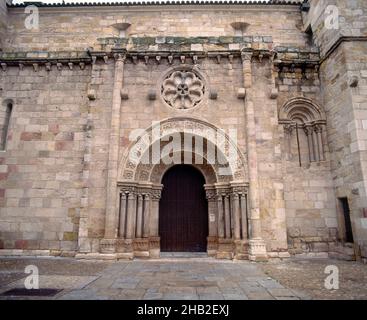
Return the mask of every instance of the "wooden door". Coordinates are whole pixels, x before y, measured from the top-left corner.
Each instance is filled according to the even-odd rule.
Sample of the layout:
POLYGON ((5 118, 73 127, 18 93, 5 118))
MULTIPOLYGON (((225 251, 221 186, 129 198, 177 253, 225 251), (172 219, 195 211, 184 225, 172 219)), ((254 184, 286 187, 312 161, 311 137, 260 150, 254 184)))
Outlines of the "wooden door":
POLYGON ((208 210, 204 187, 205 180, 201 173, 193 167, 188 165, 177 165, 168 170, 165 174, 162 181, 163 186, 162 195, 159 208, 159 231, 161 239, 161 252, 205 252, 207 248, 208 224, 208 210))

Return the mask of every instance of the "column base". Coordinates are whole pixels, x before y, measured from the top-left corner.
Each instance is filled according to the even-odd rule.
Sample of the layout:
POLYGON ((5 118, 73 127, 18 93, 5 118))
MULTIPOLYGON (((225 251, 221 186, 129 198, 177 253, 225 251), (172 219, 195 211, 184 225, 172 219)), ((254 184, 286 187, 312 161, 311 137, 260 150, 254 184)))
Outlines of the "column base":
POLYGON ((116 245, 117 239, 107 239, 105 238, 100 240, 100 252, 104 254, 112 254, 116 253, 116 245))
POLYGON ((268 259, 268 254, 267 256, 265 241, 261 239, 253 239, 249 240, 249 260, 254 261, 267 261, 268 259))
POLYGON ((207 238, 207 253, 209 257, 215 257, 217 252, 218 246, 218 239, 217 237, 209 236, 207 238))
POLYGON ((119 255, 123 254, 132 253, 133 251, 133 240, 131 239, 117 239, 116 244, 116 252, 120 254, 119 255))
POLYGON ((234 255, 234 244, 233 239, 230 239, 218 238, 218 248, 216 254, 216 258, 219 259, 225 259, 232 260, 234 255))
POLYGON ((234 240, 234 244, 235 248, 234 253, 234 259, 241 260, 248 260, 249 258, 249 253, 248 255, 249 248, 249 244, 248 240, 234 240))
POLYGON ((155 259, 161 258, 160 257, 160 237, 150 237, 149 240, 149 257, 155 259))
POLYGON ((137 238, 133 240, 133 249, 134 255, 135 257, 144 258, 149 258, 150 254, 149 253, 149 239, 147 238, 137 238))
POLYGON ((117 259, 126 260, 133 260, 134 258, 134 253, 132 252, 126 252, 124 253, 116 253, 116 257, 117 259))

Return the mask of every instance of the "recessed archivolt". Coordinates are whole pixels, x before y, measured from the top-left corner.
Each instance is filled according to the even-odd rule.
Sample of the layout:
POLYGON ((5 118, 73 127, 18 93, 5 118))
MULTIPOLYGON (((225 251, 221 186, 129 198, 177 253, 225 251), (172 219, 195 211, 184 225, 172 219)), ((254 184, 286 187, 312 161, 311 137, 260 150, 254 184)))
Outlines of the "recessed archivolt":
MULTIPOLYGON (((146 130, 139 137, 136 141, 132 143, 126 151, 120 163, 119 181, 145 181, 158 180, 153 174, 161 164, 166 168, 171 165, 162 162, 167 155, 163 154, 164 144, 170 142, 164 138, 177 134, 184 133, 193 137, 199 137, 209 145, 215 148, 217 157, 215 159, 221 159, 219 166, 216 162, 206 161, 209 158, 206 152, 200 154, 204 160, 203 165, 210 165, 214 171, 217 181, 227 181, 231 180, 242 181, 246 181, 247 176, 245 159, 235 143, 226 133, 210 124, 198 119, 179 117, 164 120, 155 124, 146 130), (159 161, 152 162, 151 153, 155 145, 159 151, 159 161), (167 142, 162 144, 162 140, 167 142)), ((188 155, 190 152, 196 155, 194 146, 190 149, 183 145, 179 152, 188 155)), ((176 150, 174 155, 178 155, 176 150)), ((169 156, 173 158, 173 154, 169 156)))
POLYGON ((325 121, 326 117, 321 107, 310 99, 302 97, 298 97, 292 99, 288 101, 280 108, 279 113, 279 123, 284 123, 295 122, 299 124, 304 124, 316 121, 325 121))
MULTIPOLYGON (((213 184, 220 181, 222 182, 221 177, 218 178, 216 169, 214 166, 207 163, 199 164, 189 164, 187 165, 192 165, 201 172, 205 179, 205 184, 213 184)), ((166 171, 172 167, 176 164, 171 164, 167 165, 160 163, 161 164, 154 165, 151 169, 148 181, 154 184, 158 184, 162 183, 162 179, 166 171)), ((139 182, 142 177, 141 172, 138 167, 137 176, 139 178, 139 182)), ((231 180, 232 176, 225 176, 225 180, 226 182, 231 180)), ((193 155, 187 153, 186 156, 193 155)), ((183 156, 185 152, 182 152, 183 156)))

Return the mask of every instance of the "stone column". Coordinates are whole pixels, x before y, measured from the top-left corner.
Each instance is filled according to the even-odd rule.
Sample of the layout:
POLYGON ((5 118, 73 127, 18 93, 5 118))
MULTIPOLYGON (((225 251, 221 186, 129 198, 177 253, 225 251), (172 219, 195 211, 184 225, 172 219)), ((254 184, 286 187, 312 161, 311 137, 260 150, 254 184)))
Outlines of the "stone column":
POLYGON ((142 238, 143 222, 143 198, 141 194, 138 194, 137 199, 137 211, 136 230, 136 238, 142 238))
POLYGON ((228 194, 226 194, 224 198, 224 207, 225 225, 225 237, 226 239, 230 239, 231 237, 231 221, 230 202, 230 198, 228 194))
POLYGON ((124 54, 118 53, 115 57, 114 86, 113 88, 112 107, 110 129, 107 175, 107 192, 106 207, 105 230, 105 239, 116 239, 118 227, 117 218, 118 211, 116 207, 116 198, 118 194, 117 189, 118 162, 120 130, 120 120, 121 98, 120 93, 123 83, 123 76, 125 56, 124 54))
POLYGON ((249 244, 249 260, 263 260, 267 259, 266 247, 261 235, 261 227, 259 203, 259 195, 257 158, 256 141, 256 131, 254 107, 252 99, 252 52, 247 52, 243 51, 241 55, 243 66, 243 73, 244 87, 246 91, 245 101, 246 117, 247 154, 248 158, 249 185, 250 214, 251 232, 249 244))
POLYGON ((128 202, 127 200, 128 206, 127 212, 126 231, 126 239, 131 239, 135 238, 135 234, 136 216, 136 197, 134 193, 135 192, 130 192, 128 196, 128 202))
POLYGON ((292 136, 292 132, 293 128, 291 124, 285 124, 283 128, 284 128, 285 137, 286 149, 286 153, 287 159, 291 159, 292 150, 291 148, 292 136))
POLYGON ((217 225, 218 217, 217 210, 216 193, 214 187, 210 186, 205 186, 206 193, 206 197, 208 202, 208 221, 209 237, 213 237, 217 236, 218 232, 217 233, 218 228, 217 225))
POLYGON ((224 224, 224 210, 223 201, 223 197, 221 193, 220 192, 217 196, 218 223, 218 237, 220 238, 224 238, 225 234, 224 229, 225 231, 224 224))
POLYGON ((315 159, 313 144, 312 133, 312 128, 308 127, 305 127, 304 130, 307 137, 309 153, 309 161, 314 163, 315 159))
POLYGON ((150 202, 150 198, 149 194, 145 194, 144 197, 144 208, 143 217, 144 222, 143 229, 143 238, 148 238, 150 230, 149 231, 150 219, 150 208, 151 204, 150 202))
POLYGON ((234 237, 235 240, 240 240, 241 238, 241 234, 240 215, 240 200, 239 195, 238 193, 234 193, 232 196, 233 198, 232 200, 233 208, 232 212, 233 210, 234 237))
POLYGON ((149 233, 150 231, 149 240, 149 256, 152 258, 159 258, 160 254, 160 249, 159 226, 159 202, 161 197, 161 193, 162 185, 154 186, 152 190, 151 197, 151 207, 149 223, 149 233))
POLYGON ((318 137, 317 128, 315 127, 313 127, 312 133, 314 149, 315 161, 320 161, 319 147, 318 144, 318 137))
POLYGON ((241 214, 241 222, 242 234, 242 238, 243 240, 247 240, 248 239, 248 235, 247 210, 247 196, 246 194, 242 194, 240 198, 241 214))
POLYGON ((315 131, 317 132, 318 144, 319 149, 320 161, 324 161, 325 159, 324 149, 323 144, 322 131, 322 126, 320 125, 321 126, 316 126, 315 131))
POLYGON ((125 236, 126 216, 127 202, 127 197, 125 192, 122 192, 120 196, 120 207, 119 214, 120 212, 119 231, 119 236, 120 238, 124 238, 125 236))
POLYGON ((208 256, 215 256, 217 251, 218 237, 218 210, 215 187, 211 185, 205 185, 206 196, 208 203, 208 221, 209 233, 207 239, 207 250, 208 256))

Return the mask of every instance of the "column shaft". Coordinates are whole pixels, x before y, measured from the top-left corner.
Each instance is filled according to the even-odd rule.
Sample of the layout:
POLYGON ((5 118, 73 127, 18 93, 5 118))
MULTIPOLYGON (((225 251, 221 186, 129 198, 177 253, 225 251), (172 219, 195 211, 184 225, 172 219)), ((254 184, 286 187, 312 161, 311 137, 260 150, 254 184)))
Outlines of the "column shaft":
POLYGON ((230 204, 230 198, 227 194, 224 198, 225 204, 225 210, 224 208, 225 214, 225 238, 229 239, 230 237, 231 239, 231 221, 230 204))
POLYGON ((125 193, 123 192, 120 196, 120 209, 119 214, 120 212, 119 230, 119 236, 120 238, 124 238, 125 237, 126 217, 127 205, 126 207, 127 198, 125 193))
POLYGON ((320 159, 319 151, 318 142, 317 132, 314 130, 312 130, 313 146, 315 147, 313 148, 315 157, 315 161, 319 161, 320 159))
POLYGON ((136 198, 134 194, 130 193, 128 196, 128 209, 127 213, 126 232, 126 238, 129 239, 133 239, 135 235, 136 206, 136 198))
POLYGON ((120 54, 116 56, 114 76, 114 83, 112 99, 112 107, 110 127, 109 148, 107 170, 107 188, 106 207, 105 230, 105 239, 112 239, 116 238, 118 229, 117 221, 118 213, 118 208, 116 208, 117 201, 117 188, 118 158, 119 150, 120 128, 121 98, 120 93, 123 83, 123 76, 125 55, 124 57, 120 54))
POLYGON ((143 219, 144 223, 143 228, 143 238, 145 238, 149 237, 149 230, 150 212, 150 204, 151 206, 149 194, 146 194, 144 197, 144 206, 143 219))
POLYGON ((243 74, 243 79, 246 90, 245 108, 246 112, 246 126, 247 148, 249 179, 250 184, 249 188, 251 229, 252 231, 251 237, 255 239, 261 239, 261 229, 260 218, 259 201, 258 170, 257 152, 256 143, 256 128, 254 107, 252 99, 252 67, 251 62, 252 54, 249 52, 242 52, 243 74))
POLYGON ((244 240, 248 239, 248 224, 247 219, 248 214, 247 209, 247 195, 243 194, 242 194, 240 198, 241 216, 242 237, 244 240))
POLYGON ((309 152, 309 158, 310 162, 314 162, 315 160, 313 144, 312 134, 312 130, 308 129, 305 130, 307 137, 309 152))
POLYGON ((322 133, 322 129, 320 128, 318 128, 317 134, 318 138, 318 142, 320 158, 320 161, 324 161, 325 159, 323 144, 322 133))
POLYGON ((150 237, 159 237, 159 203, 161 195, 161 189, 153 189, 151 195, 151 205, 150 210, 149 227, 150 237))
POLYGON ((233 197, 233 201, 232 202, 233 206, 233 210, 234 230, 234 239, 236 240, 240 240, 241 238, 241 234, 240 215, 240 210, 239 195, 237 194, 235 194, 231 197, 233 197))
POLYGON ((136 229, 136 236, 137 238, 141 238, 142 237, 143 221, 143 199, 141 194, 140 193, 137 197, 137 210, 136 229))
POLYGON ((217 197, 218 218, 218 237, 220 238, 224 238, 225 234, 224 230, 224 217, 223 202, 223 198, 221 194, 218 194, 217 197))

